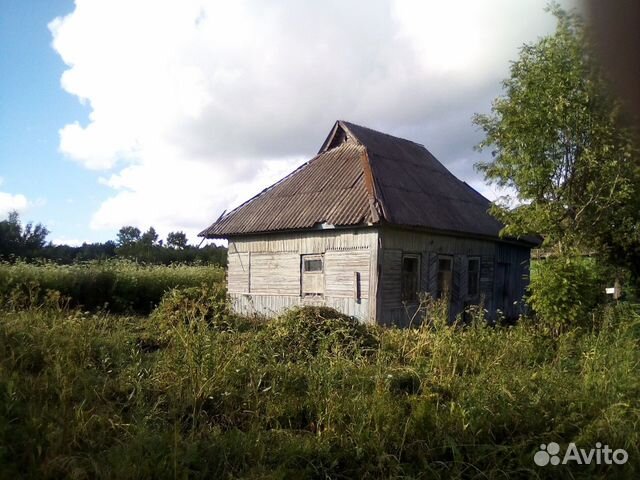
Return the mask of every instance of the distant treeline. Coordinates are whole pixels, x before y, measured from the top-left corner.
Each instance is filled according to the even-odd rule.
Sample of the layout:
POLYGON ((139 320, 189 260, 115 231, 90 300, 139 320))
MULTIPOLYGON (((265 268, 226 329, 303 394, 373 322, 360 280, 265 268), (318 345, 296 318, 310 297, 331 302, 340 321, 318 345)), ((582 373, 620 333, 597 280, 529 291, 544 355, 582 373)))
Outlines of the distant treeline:
POLYGON ((166 240, 160 239, 154 228, 150 227, 144 234, 138 227, 125 226, 120 229, 115 240, 111 240, 101 243, 84 243, 80 246, 55 245, 46 240, 50 232, 44 225, 29 223, 23 226, 17 212, 11 212, 6 220, 0 221, 0 260, 11 261, 18 258, 28 260, 44 259, 63 264, 92 260, 104 260, 112 258, 124 258, 151 264, 194 263, 226 265, 226 247, 211 245, 200 247, 189 244, 185 233, 180 231, 168 233, 166 240))

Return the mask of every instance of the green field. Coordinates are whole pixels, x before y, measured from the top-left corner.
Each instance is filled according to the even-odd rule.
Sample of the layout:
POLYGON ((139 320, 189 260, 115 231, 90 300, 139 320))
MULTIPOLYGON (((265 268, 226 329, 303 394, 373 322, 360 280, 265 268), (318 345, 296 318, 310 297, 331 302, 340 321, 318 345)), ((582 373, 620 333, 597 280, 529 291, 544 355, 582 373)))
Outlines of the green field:
POLYGON ((125 260, 108 260, 106 261, 92 261, 67 265, 58 265, 52 262, 32 263, 20 262, 14 263, 0 262, 0 296, 6 302, 21 303, 39 303, 46 295, 48 290, 58 292, 70 300, 70 306, 80 306, 87 310, 104 309, 119 313, 150 313, 166 292, 174 288, 196 287, 202 284, 222 283, 224 276, 224 270, 216 266, 201 266, 177 264, 168 266, 158 265, 147 265, 125 260))
MULTIPOLYGON (((601 308, 590 328, 569 328, 558 334, 525 319, 514 327, 487 327, 478 319, 466 328, 445 326, 434 308, 432 321, 419 328, 402 330, 365 327, 327 309, 293 310, 272 321, 234 316, 228 312, 220 279, 209 283, 210 267, 191 267, 194 277, 186 289, 170 291, 150 315, 111 313, 67 306, 74 303, 53 292, 33 294, 17 281, 3 291, 0 319, 0 478, 594 478, 634 478, 640 467, 640 392, 639 365, 640 316, 628 304, 601 308), (628 451, 627 465, 582 465, 537 467, 532 460, 540 445, 554 441, 564 445, 571 441, 589 449, 599 442, 628 451), (190 287, 203 281, 210 286, 190 287)), ((66 276, 21 265, 33 290, 36 278, 49 278, 47 286, 64 285, 66 276)), ((139 267, 138 284, 162 277, 185 277, 185 268, 149 270, 139 267)))

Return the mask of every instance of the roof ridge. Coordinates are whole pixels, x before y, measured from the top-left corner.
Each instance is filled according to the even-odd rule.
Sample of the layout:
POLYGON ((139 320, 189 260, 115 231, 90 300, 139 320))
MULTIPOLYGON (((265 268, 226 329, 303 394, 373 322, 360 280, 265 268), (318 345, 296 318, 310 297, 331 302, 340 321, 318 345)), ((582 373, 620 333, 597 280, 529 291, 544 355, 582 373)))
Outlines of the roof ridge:
POLYGON ((425 145, 405 138, 393 135, 377 130, 348 121, 344 120, 338 120, 337 123, 347 128, 353 136, 357 138, 357 135, 352 131, 349 128, 350 125, 382 136, 388 137, 405 142, 411 143, 420 147, 426 149, 425 145))
POLYGON ((363 149, 360 159, 363 172, 365 189, 369 198, 369 205, 372 218, 374 223, 378 223, 381 217, 387 219, 386 209, 382 192, 377 186, 377 180, 372 168, 368 148, 364 145, 362 145, 363 149))
POLYGON ((499 240, 502 223, 487 212, 490 201, 468 184, 454 174, 424 146, 415 142, 343 120, 336 120, 319 153, 280 180, 224 215, 200 234, 210 238, 249 234, 255 232, 315 229, 316 222, 323 221, 342 227, 361 227, 375 225, 390 225, 400 228, 417 227, 437 231, 487 236, 499 240))

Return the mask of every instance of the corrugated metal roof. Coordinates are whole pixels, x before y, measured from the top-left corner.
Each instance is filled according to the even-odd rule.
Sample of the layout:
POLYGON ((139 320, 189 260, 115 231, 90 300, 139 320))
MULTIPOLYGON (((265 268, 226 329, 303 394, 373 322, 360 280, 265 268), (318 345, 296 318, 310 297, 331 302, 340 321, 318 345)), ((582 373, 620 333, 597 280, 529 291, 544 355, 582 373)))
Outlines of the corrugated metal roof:
POLYGON ((320 154, 283 179, 224 216, 199 235, 212 238, 239 234, 297 229, 309 229, 325 223, 337 226, 356 225, 371 223, 372 219, 368 193, 365 185, 361 157, 367 153, 365 147, 352 143, 345 143, 338 147, 320 154))
MULTIPOLYGON (((339 226, 350 226, 382 223, 407 227, 424 228, 448 232, 497 237, 503 225, 487 212, 490 202, 464 182, 456 178, 422 145, 347 122, 337 121, 317 156, 283 179, 224 216, 199 235, 211 238, 281 230, 312 229, 323 223, 339 226)), ((528 237, 522 241, 535 244, 538 238, 528 237)))

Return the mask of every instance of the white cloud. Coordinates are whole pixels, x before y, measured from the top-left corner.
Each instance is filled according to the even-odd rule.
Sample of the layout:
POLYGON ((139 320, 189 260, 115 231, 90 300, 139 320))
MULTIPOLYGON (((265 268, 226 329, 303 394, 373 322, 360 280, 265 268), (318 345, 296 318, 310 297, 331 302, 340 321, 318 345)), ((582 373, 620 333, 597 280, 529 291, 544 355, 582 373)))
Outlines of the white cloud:
POLYGON ((55 245, 66 245, 76 247, 76 246, 80 246, 84 243, 92 243, 90 242, 81 240, 77 238, 73 237, 67 237, 61 236, 63 237, 58 237, 54 238, 51 242, 55 245))
POLYGON ((50 23, 54 48, 69 67, 62 76, 61 87, 92 107, 88 124, 71 123, 60 130, 60 150, 85 167, 103 172, 102 182, 114 189, 114 195, 103 203, 92 219, 92 228, 116 228, 124 224, 153 225, 161 232, 180 228, 194 233, 215 219, 224 209, 238 203, 271 183, 316 151, 335 119, 342 118, 407 136, 430 147, 446 163, 458 162, 457 174, 471 176, 471 148, 478 136, 469 122, 473 111, 487 109, 521 44, 553 29, 554 21, 540 0, 436 1, 390 0, 309 2, 205 1, 114 0, 107 2, 76 1, 75 11, 50 23))
MULTIPOLYGON (((26 196, 22 194, 13 194, 5 192, 0 191, 0 220, 5 218, 11 211, 16 211, 19 213, 24 213, 29 206, 29 202, 26 196)), ((3 184, 3 179, 0 178, 0 184, 3 184)))

